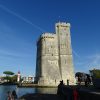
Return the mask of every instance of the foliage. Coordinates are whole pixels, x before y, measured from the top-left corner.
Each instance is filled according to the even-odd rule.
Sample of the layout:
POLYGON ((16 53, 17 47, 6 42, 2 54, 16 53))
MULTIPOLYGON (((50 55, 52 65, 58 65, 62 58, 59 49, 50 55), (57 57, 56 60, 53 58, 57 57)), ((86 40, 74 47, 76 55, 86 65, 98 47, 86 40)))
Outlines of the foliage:
POLYGON ((10 75, 14 75, 14 73, 10 71, 4 71, 3 74, 10 75))
POLYGON ((100 78, 100 70, 99 69, 96 69, 89 71, 93 73, 93 78, 100 78))
POLYGON ((7 80, 7 83, 8 81, 11 82, 11 78, 10 75, 14 75, 14 73, 10 71, 4 71, 3 74, 6 74, 6 77, 3 78, 7 80))
POLYGON ((11 77, 11 82, 17 82, 17 75, 15 75, 11 77))
POLYGON ((10 76, 5 76, 7 77, 3 77, 5 81, 6 79, 8 81, 9 80, 10 82, 11 78, 10 76))
POLYGON ((84 75, 88 75, 82 72, 77 72, 75 75, 75 77, 83 77, 84 75))

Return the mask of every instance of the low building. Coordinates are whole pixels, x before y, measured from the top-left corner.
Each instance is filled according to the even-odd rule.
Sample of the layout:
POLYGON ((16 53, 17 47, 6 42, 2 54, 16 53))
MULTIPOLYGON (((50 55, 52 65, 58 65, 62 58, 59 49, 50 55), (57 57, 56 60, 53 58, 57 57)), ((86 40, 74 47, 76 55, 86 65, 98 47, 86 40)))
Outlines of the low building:
POLYGON ((0 83, 3 83, 5 81, 3 77, 1 75, 0 77, 0 83))
POLYGON ((21 78, 23 79, 22 83, 33 83, 34 81, 34 77, 30 75, 29 76, 25 76, 21 78))

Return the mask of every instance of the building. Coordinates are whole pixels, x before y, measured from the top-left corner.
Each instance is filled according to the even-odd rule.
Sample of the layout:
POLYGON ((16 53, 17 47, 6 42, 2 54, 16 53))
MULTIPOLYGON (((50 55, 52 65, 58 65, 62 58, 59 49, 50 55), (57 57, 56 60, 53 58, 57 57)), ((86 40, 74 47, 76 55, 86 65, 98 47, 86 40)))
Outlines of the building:
POLYGON ((30 75, 29 76, 25 76, 21 78, 23 79, 22 83, 33 83, 34 81, 34 77, 30 75))
POLYGON ((54 33, 45 33, 41 35, 37 43, 37 53, 36 68, 36 72, 35 83, 39 84, 40 85, 58 85, 59 83, 59 81, 63 80, 66 85, 68 80, 69 82, 69 84, 74 84, 74 78, 75 80, 74 73, 73 63, 72 50, 71 44, 70 29, 70 23, 60 22, 58 24, 57 22, 55 26, 56 32, 54 33))
POLYGON ((34 77, 32 76, 28 76, 28 82, 30 83, 34 82, 34 77))
POLYGON ((3 83, 4 81, 4 77, 2 76, 0 76, 0 83, 3 83))

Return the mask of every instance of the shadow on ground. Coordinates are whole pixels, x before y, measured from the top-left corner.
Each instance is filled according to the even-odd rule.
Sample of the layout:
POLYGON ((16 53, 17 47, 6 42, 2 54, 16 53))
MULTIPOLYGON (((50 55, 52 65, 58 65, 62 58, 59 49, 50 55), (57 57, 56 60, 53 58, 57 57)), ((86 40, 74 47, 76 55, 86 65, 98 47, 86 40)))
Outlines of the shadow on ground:
POLYGON ((64 97, 62 96, 60 96, 56 94, 28 94, 24 95, 20 98, 18 99, 21 100, 64 100, 64 97))

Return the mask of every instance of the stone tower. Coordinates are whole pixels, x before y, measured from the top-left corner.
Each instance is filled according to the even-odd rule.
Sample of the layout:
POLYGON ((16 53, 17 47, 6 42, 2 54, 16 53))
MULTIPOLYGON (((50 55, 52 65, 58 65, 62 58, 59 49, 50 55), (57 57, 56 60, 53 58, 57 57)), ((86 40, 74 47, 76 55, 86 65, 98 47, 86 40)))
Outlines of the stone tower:
POLYGON ((70 23, 57 23, 56 26, 56 32, 58 39, 58 51, 59 59, 58 63, 59 61, 59 66, 61 78, 66 84, 67 80, 69 80, 70 84, 73 84, 74 82, 74 73, 73 64, 72 49, 71 44, 70 29, 70 23))
POLYGON ((70 31, 70 24, 68 23, 64 23, 58 22, 60 23, 56 23, 55 27, 56 29, 56 31, 55 35, 54 33, 45 33, 41 35, 37 43, 37 52, 36 69, 36 73, 35 82, 40 85, 58 85, 60 80, 63 80, 65 84, 67 84, 67 80, 69 80, 70 84, 74 84, 74 71, 73 67, 72 52, 71 44, 70 31))

